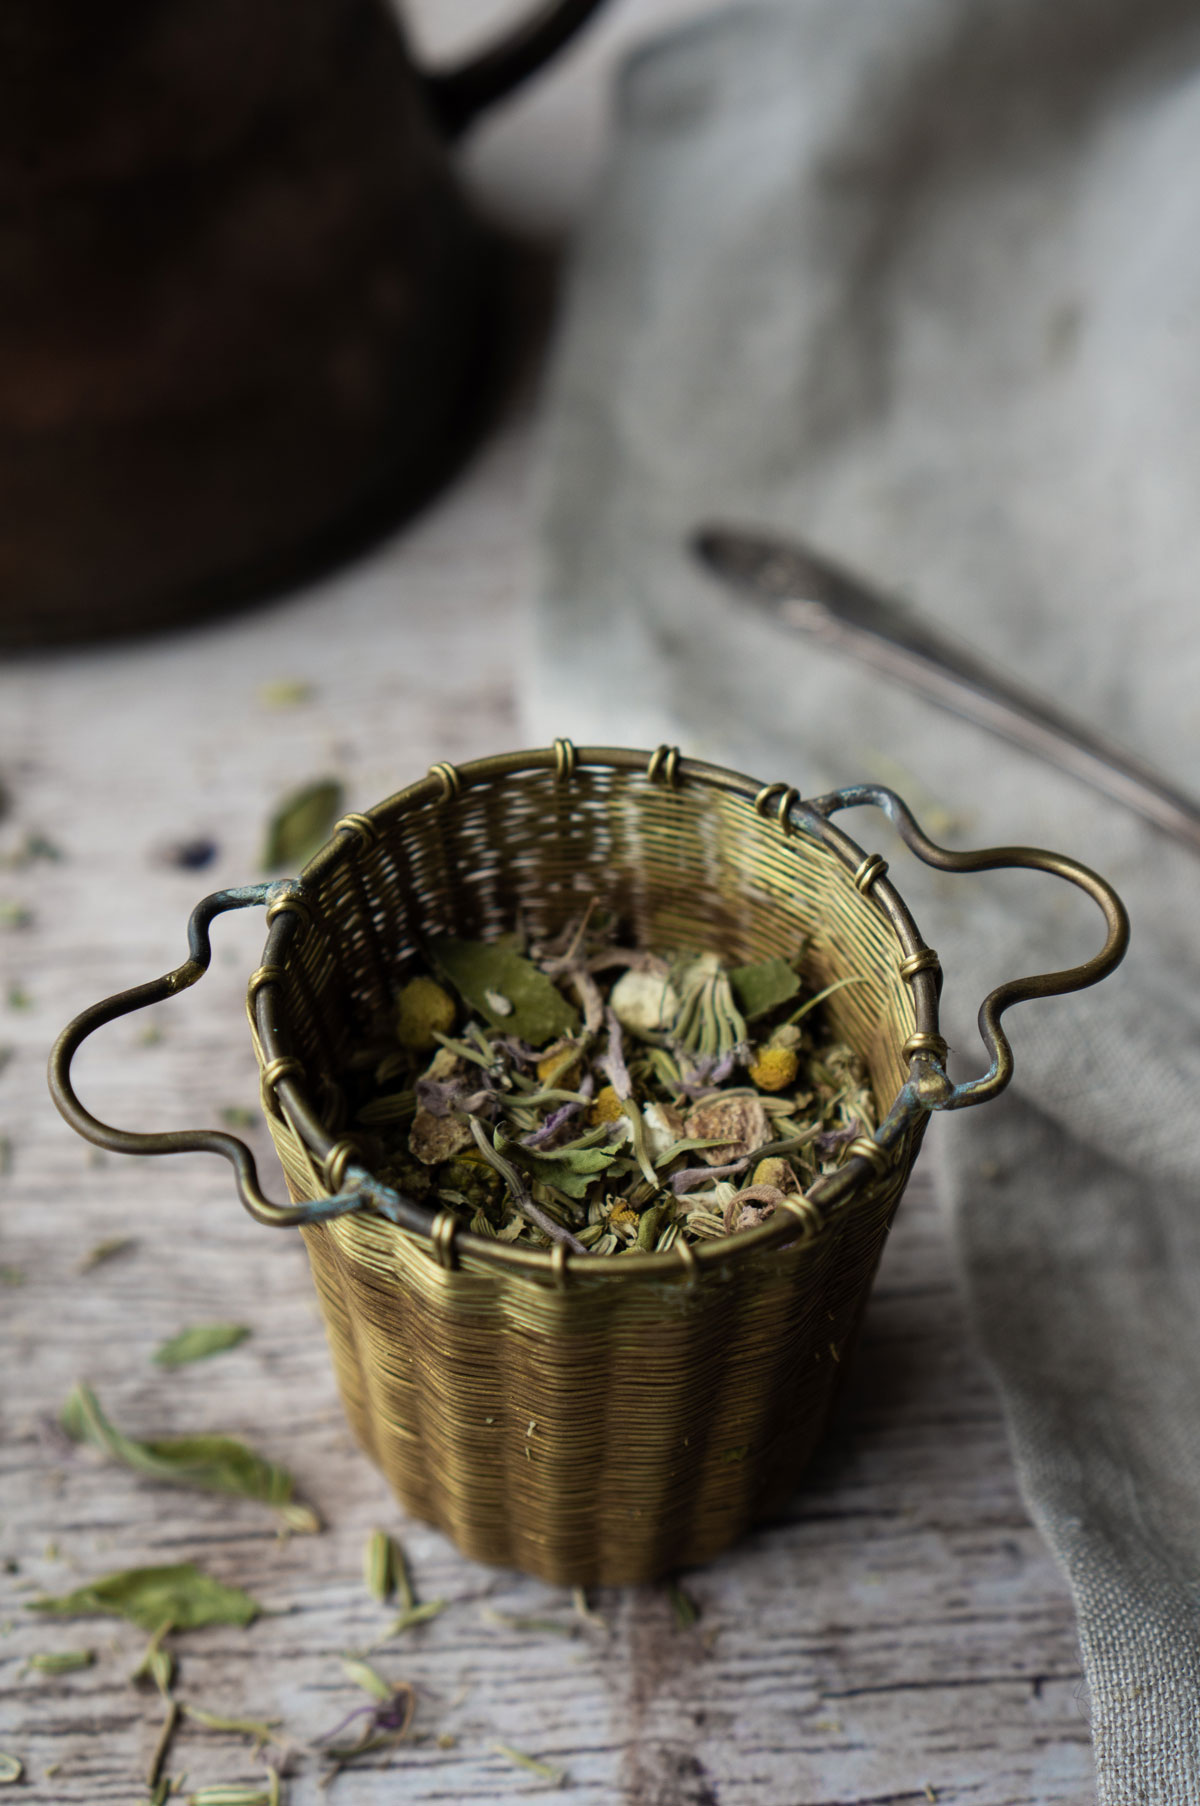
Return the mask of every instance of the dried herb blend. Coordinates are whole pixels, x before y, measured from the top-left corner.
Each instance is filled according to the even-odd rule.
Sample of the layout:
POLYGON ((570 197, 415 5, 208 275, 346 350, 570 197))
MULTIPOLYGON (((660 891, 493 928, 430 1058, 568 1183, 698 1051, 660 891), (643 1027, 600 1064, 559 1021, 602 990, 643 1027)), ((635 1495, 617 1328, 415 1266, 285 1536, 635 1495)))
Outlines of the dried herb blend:
POLYGON ((349 1079, 352 1130, 377 1176, 409 1195, 451 1210, 476 1234, 546 1247, 555 1240, 597 1256, 662 1250, 756 1226, 840 1160, 846 1144, 875 1127, 875 1107, 863 1061, 852 1048, 830 1037, 819 1007, 831 990, 860 981, 852 975, 814 996, 806 993, 795 962, 778 958, 728 968, 713 953, 674 953, 624 948, 597 911, 591 910, 555 939, 538 943, 514 932, 485 943, 443 935, 427 943, 425 969, 407 980, 396 998, 391 1038, 359 1050, 349 1079))

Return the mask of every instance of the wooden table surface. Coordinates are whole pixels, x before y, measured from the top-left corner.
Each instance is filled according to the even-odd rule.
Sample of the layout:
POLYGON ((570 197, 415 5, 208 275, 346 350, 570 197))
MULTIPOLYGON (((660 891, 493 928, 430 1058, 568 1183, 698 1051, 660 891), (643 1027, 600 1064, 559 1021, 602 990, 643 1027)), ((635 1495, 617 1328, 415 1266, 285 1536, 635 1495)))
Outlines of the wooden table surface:
MULTIPOLYGON (((179 1696, 217 1714, 277 1718, 290 1746, 284 1798, 295 1806, 325 1798, 309 1743, 362 1702, 338 1661, 382 1636, 391 1617, 362 1586, 362 1543, 374 1524, 392 1528, 407 1549, 419 1596, 449 1602, 438 1618, 379 1649, 376 1666, 419 1690, 414 1736, 385 1762, 344 1772, 329 1794, 344 1805, 513 1798, 558 1788, 496 1750, 505 1743, 566 1772, 569 1797, 601 1806, 863 1806, 934 1799, 950 1806, 1083 1806, 1094 1797, 1087 1719, 1070 1601, 1018 1498, 998 1403, 971 1344, 944 1223, 920 1169, 895 1225, 837 1426, 789 1514, 683 1584, 701 1610, 694 1627, 678 1629, 665 1587, 593 1594, 587 1622, 565 1592, 465 1561, 438 1533, 402 1517, 344 1427, 299 1236, 257 1228, 239 1209, 223 1164, 197 1157, 144 1162, 97 1155, 62 1125, 45 1095, 44 1060, 54 1033, 83 1005, 178 963, 189 906, 208 890, 258 877, 264 822, 286 788, 331 773, 344 779, 350 808, 368 806, 442 758, 459 759, 522 741, 515 699, 530 533, 526 490, 532 410, 516 402, 468 471, 418 524, 335 580, 274 606, 169 639, 29 660, 0 672, 0 767, 11 805, 0 827, 0 1004, 1 1266, 0 1747, 25 1763, 13 1800, 95 1803, 141 1800, 161 1707, 127 1680, 145 1636, 113 1620, 48 1621, 27 1612, 27 1600, 121 1567, 191 1560, 257 1596, 265 1611, 251 1628, 201 1630, 177 1638, 179 1696), (163 1488, 64 1444, 53 1419, 70 1387, 84 1377, 130 1435, 227 1432, 288 1466, 327 1522, 323 1534, 279 1540, 270 1512, 251 1503, 163 1488), (150 1362, 157 1344, 184 1325, 217 1319, 246 1323, 254 1334, 235 1351, 171 1373, 150 1362), (37 1651, 94 1649, 92 1667, 56 1677, 25 1667, 37 1651), (307 701, 272 708, 261 688, 284 679, 311 685, 307 701), (217 849, 207 870, 181 869, 174 849, 207 838, 217 849), (103 1265, 80 1271, 89 1248, 122 1233, 132 1245, 103 1265), (30 831, 59 847, 62 859, 11 860, 30 831)), ((255 1108, 258 1092, 241 999, 264 935, 256 912, 217 924, 214 969, 197 989, 141 1018, 113 1025, 80 1060, 80 1089, 92 1109, 129 1127, 213 1124, 228 1106, 255 1108)), ((222 1781, 266 1784, 248 1738, 184 1725, 167 1765, 192 1790, 222 1781)), ((589 114, 618 42, 680 7, 627 6, 560 80, 589 114)), ((496 125, 497 169, 518 173, 569 111, 545 89, 496 125)), ((263 1128, 248 1133, 277 1194, 283 1191, 263 1128)), ((579 201, 570 183, 545 201, 543 224, 579 201)), ((537 218, 539 193, 513 199, 537 218)))

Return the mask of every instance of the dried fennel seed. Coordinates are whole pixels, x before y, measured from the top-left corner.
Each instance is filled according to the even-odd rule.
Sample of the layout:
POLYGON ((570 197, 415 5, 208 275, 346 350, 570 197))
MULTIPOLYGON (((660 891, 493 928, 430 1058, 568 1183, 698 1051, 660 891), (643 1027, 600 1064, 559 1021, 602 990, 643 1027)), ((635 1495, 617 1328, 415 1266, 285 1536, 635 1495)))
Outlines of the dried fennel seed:
POLYGON ((727 968, 711 953, 670 954, 625 948, 598 910, 591 909, 554 939, 537 943, 513 932, 486 943, 442 936, 427 943, 427 969, 409 977, 395 1000, 390 1036, 357 1050, 347 1079, 347 1110, 370 1167, 386 1184, 454 1214, 475 1234, 542 1247, 561 1241, 578 1253, 605 1255, 660 1251, 753 1227, 838 1164, 849 1141, 875 1129, 875 1106, 864 1064, 854 1049, 832 1038, 819 1007, 833 991, 865 980, 850 974, 813 996, 805 991, 795 962, 778 958, 727 968))

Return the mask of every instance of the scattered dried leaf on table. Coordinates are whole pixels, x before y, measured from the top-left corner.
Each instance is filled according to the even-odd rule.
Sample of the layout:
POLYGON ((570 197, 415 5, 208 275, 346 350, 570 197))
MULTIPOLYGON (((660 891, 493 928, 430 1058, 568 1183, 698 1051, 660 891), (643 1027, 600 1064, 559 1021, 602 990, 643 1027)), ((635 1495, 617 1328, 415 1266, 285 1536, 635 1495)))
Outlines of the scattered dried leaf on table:
POLYGON ((66 1674, 91 1667, 95 1661, 95 1651, 88 1649, 40 1653, 29 1657, 25 1665, 27 1669, 49 1675, 66 1674))
POLYGON ((0 1285, 12 1287, 18 1287, 24 1285, 26 1281, 26 1275, 23 1270, 11 1265, 0 1265, 0 1285))
POLYGON ((282 868, 296 869, 303 866, 329 837, 335 822, 342 811, 344 794, 340 781, 329 778, 313 781, 285 797, 275 810, 268 824, 262 859, 263 869, 270 871, 282 868))
POLYGON ((254 1127, 259 1118, 258 1113, 253 1109, 243 1105, 232 1104, 221 1107, 218 1112, 219 1118, 226 1128, 247 1130, 254 1127))
POLYGON ((243 1735, 253 1738, 257 1749, 268 1743, 281 1741, 275 1737, 275 1730, 281 1720, 257 1720, 249 1718, 226 1717, 211 1713, 183 1700, 181 1705, 184 1715, 204 1728, 219 1732, 243 1735))
POLYGON ((253 1333, 248 1326, 229 1323, 212 1323, 192 1326, 179 1332, 159 1347, 154 1353, 153 1360, 157 1365, 173 1368, 201 1360, 236 1347, 253 1333))
POLYGON ((77 1266, 76 1271, 81 1274, 85 1274, 121 1254, 134 1248, 137 1244, 135 1238, 124 1236, 118 1236, 103 1240, 96 1244, 82 1257, 77 1266))
POLYGON ((578 1032, 579 1015, 550 978, 515 950, 501 945, 441 936, 431 940, 429 950, 438 967, 471 1008, 483 1016, 491 1025, 537 1048, 556 1038, 578 1032), (506 1011, 494 1007, 496 996, 512 1007, 506 1011))
POLYGON ((182 1631, 210 1624, 246 1626, 262 1611, 257 1602, 243 1591, 218 1582, 191 1563, 122 1570, 103 1576, 66 1595, 45 1597, 29 1602, 28 1609, 56 1616, 71 1617, 100 1615, 124 1618, 151 1632, 166 1626, 182 1631))
POLYGON ((288 1528, 303 1532, 321 1528, 311 1508, 293 1503, 294 1479, 288 1471, 266 1460, 236 1440, 222 1436, 202 1435, 141 1441, 126 1437, 108 1421, 90 1388, 81 1384, 70 1394, 59 1417, 63 1428, 75 1441, 87 1441, 135 1471, 168 1484, 241 1496, 269 1505, 278 1511, 288 1528))
POLYGON ((363 1564, 364 1580, 368 1591, 377 1602, 386 1602, 395 1593, 397 1585, 397 1568, 403 1559, 391 1537, 379 1528, 369 1534, 364 1550, 363 1564))
POLYGON ((266 707, 276 709, 285 709, 299 706, 311 700, 316 693, 314 685, 307 680, 295 678, 281 678, 261 683, 258 688, 259 701, 266 707))
POLYGON ((563 1786, 567 1779, 566 1771, 548 1763, 539 1760, 522 1751, 502 1742, 496 1742, 491 1746, 494 1751, 528 1772, 532 1773, 556 1786, 563 1786))
POLYGON ((676 1627, 681 1630, 690 1628, 695 1625, 700 1616, 700 1610, 695 1600, 676 1582, 671 1582, 666 1589, 676 1627))
POLYGON ((18 1758, 5 1752, 0 1752, 0 1785, 13 1784, 19 1782, 24 1774, 24 1763, 18 1758))

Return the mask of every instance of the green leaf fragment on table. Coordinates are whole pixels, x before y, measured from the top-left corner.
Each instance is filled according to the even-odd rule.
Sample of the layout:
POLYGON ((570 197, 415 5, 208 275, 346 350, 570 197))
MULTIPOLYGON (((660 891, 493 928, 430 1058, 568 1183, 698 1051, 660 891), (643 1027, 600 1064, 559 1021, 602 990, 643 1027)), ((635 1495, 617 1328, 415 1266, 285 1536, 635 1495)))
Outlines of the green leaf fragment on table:
POLYGON ((577 1032, 581 1023, 577 1012, 549 977, 511 947, 443 936, 431 940, 429 950, 438 967, 467 1003, 492 1026, 535 1047, 577 1032), (509 1008, 497 1007, 497 998, 509 1008))
POLYGON ((105 1416, 91 1388, 81 1384, 70 1393, 59 1418, 65 1431, 76 1441, 86 1441, 137 1472, 169 1484, 249 1498, 276 1508, 288 1528, 303 1532, 319 1529, 321 1524, 309 1507, 293 1503, 294 1479, 288 1471, 260 1457, 242 1443, 224 1436, 204 1435, 141 1441, 124 1436, 105 1416))
POLYGON ((218 1732, 244 1735, 253 1738, 257 1747, 276 1741, 275 1732, 281 1720, 262 1721, 238 1717, 226 1717, 211 1713, 188 1702, 182 1700, 181 1705, 184 1715, 204 1728, 218 1732))
POLYGON ((492 1744, 493 1751, 525 1770, 560 1787, 564 1785, 567 1779, 566 1771, 548 1763, 539 1760, 501 1741, 492 1744))
POLYGON ((670 1582, 666 1590, 677 1630, 684 1630, 693 1627, 700 1617, 700 1608, 694 1599, 676 1582, 670 1582))
POLYGON ((204 1788, 188 1796, 189 1806, 276 1806, 279 1796, 277 1785, 265 1789, 236 1784, 222 1784, 204 1788))
POLYGON ((218 1113, 219 1119, 225 1127, 234 1130, 246 1130, 252 1128, 258 1120, 258 1112, 246 1106, 233 1104, 220 1107, 218 1113))
POLYGON ((0 1285, 12 1287, 18 1287, 26 1284, 26 1274, 22 1269, 9 1265, 1 1265, 0 1270, 0 1285))
POLYGON ((26 1668, 48 1675, 64 1674, 91 1667, 95 1661, 95 1651, 89 1649, 39 1653, 27 1658, 26 1668))
POLYGON ((24 1763, 18 1758, 5 1752, 0 1752, 0 1785, 13 1784, 19 1782, 24 1774, 24 1763))
POLYGON ((81 1259, 77 1265, 76 1271, 80 1274, 85 1274, 137 1245, 135 1238, 127 1236, 117 1236, 102 1240, 93 1246, 81 1259))
POLYGON ((442 1597, 426 1602, 407 1606, 393 1622, 382 1642, 386 1642, 411 1628, 433 1620, 446 1608, 448 1601, 442 1597))
POLYGON ((169 1368, 174 1368, 204 1359, 236 1347, 253 1333, 248 1326, 230 1323, 213 1323, 192 1326, 181 1331, 160 1346, 152 1357, 156 1364, 169 1368))
POLYGON ((7 1007, 16 1011, 27 1011, 33 1009, 33 1000, 29 993, 15 980, 9 984, 6 994, 7 1007))
POLYGON ((263 1608, 244 1591, 220 1583, 190 1563, 121 1570, 102 1577, 65 1595, 44 1597, 30 1602, 27 1609, 62 1617, 111 1616, 127 1619, 148 1631, 159 1631, 164 1625, 182 1631, 212 1624, 248 1626, 263 1608))
POLYGON ((391 1537, 383 1530, 375 1529, 369 1535, 364 1549, 363 1564, 364 1582, 368 1591, 377 1602, 384 1603, 394 1595, 397 1584, 397 1550, 391 1537))
POLYGON ((763 961, 734 968, 729 971, 729 979, 739 1008, 744 1016, 751 1018, 764 1014, 795 996, 800 989, 800 980, 786 960, 776 957, 763 961))
POLYGON ((319 779, 292 792, 283 799, 272 815, 268 824, 262 858, 263 869, 269 871, 285 868, 294 869, 303 866, 328 839, 337 818, 342 813, 344 794, 342 783, 335 779, 319 779))
POLYGON ((342 1663, 343 1672, 350 1681, 379 1702, 390 1702, 393 1696, 393 1687, 369 1663, 357 1658, 343 1658, 342 1663))
POLYGON ((266 707, 276 709, 286 709, 299 706, 311 700, 315 694, 315 686, 307 680, 282 678, 261 683, 258 688, 259 701, 266 707))
POLYGON ((33 910, 27 905, 14 899, 0 898, 0 929, 21 929, 29 927, 34 919, 33 910))

